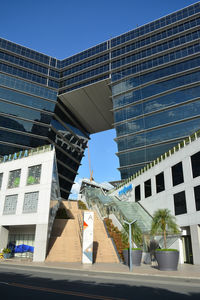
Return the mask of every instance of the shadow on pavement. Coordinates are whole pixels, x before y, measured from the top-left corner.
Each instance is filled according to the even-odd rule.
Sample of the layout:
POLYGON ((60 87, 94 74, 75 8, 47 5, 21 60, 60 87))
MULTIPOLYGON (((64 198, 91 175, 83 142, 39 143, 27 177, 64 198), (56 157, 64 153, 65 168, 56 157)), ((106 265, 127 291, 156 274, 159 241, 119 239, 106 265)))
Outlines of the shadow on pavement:
POLYGON ((29 275, 12 272, 1 272, 0 274, 0 290, 1 300, 5 295, 6 299, 25 299, 27 296, 27 300, 52 299, 116 299, 152 299, 156 300, 157 299, 161 300, 166 299, 200 299, 200 293, 190 293, 189 295, 170 291, 164 288, 147 287, 142 281, 139 286, 133 286, 128 284, 102 283, 96 282, 95 279, 93 281, 77 280, 59 280, 50 278, 46 278, 28 274, 29 275))

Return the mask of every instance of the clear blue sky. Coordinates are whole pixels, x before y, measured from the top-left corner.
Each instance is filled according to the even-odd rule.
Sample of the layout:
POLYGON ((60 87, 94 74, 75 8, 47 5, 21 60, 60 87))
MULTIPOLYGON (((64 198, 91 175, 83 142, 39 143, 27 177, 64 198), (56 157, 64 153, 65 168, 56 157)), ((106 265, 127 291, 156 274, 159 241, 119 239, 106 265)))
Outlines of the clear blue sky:
MULTIPOLYGON (((190 0, 128 0, 61 0, 2 0, 1 5, 0 32, 1 37, 60 59, 70 56, 111 38, 168 14, 198 1, 190 0)), ((116 136, 114 130, 113 130, 91 136, 90 149, 91 162, 95 180, 98 182, 120 179, 120 175, 116 168, 119 166, 118 159, 115 155, 117 148, 113 138, 116 136)), ((83 177, 89 177, 88 156, 86 152, 80 168, 77 180, 83 177)))

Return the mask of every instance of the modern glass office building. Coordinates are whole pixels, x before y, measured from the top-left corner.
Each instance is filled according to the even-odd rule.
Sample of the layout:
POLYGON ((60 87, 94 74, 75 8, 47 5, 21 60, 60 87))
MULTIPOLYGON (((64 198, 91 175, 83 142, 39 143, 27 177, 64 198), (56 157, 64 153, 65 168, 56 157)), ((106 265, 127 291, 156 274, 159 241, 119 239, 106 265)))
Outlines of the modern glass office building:
POLYGON ((200 26, 200 1, 194 4, 160 19, 145 25, 63 60, 59 60, 0 38, 0 155, 16 152, 23 148, 29 148, 50 143, 55 144, 62 197, 67 198, 69 194, 73 183, 90 134, 114 128, 116 129, 116 139, 120 164, 121 178, 125 179, 154 159, 186 136, 199 129, 200 119, 200 54, 200 26))

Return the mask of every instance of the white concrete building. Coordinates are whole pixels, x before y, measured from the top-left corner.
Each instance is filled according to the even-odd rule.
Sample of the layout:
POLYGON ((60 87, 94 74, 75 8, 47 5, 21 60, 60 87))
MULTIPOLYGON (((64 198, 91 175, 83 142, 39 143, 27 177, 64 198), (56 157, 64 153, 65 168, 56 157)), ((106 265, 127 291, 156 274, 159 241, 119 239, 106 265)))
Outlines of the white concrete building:
POLYGON ((182 263, 186 262, 189 263, 200 264, 200 143, 199 132, 198 132, 179 144, 133 176, 122 186, 116 190, 111 194, 116 196, 123 201, 139 202, 152 216, 157 209, 168 208, 172 214, 176 216, 176 220, 182 231, 182 235, 181 239, 172 245, 172 248, 178 248, 180 251, 180 262, 182 263))
POLYGON ((5 156, 0 160, 0 250, 6 247, 10 243, 17 245, 23 244, 34 247, 33 257, 33 261, 45 261, 47 248, 52 226, 59 204, 60 194, 55 157, 55 149, 50 145, 41 147, 35 149, 22 151, 13 155, 5 156))

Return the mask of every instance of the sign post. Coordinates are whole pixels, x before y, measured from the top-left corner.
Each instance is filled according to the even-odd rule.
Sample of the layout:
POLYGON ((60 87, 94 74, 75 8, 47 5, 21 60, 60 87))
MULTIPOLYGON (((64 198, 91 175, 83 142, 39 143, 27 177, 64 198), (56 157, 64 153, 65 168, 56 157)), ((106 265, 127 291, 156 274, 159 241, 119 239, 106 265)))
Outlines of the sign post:
POLYGON ((83 219, 83 230, 82 255, 82 263, 87 264, 92 264, 93 262, 93 229, 94 217, 94 213, 92 212, 84 212, 83 219))

